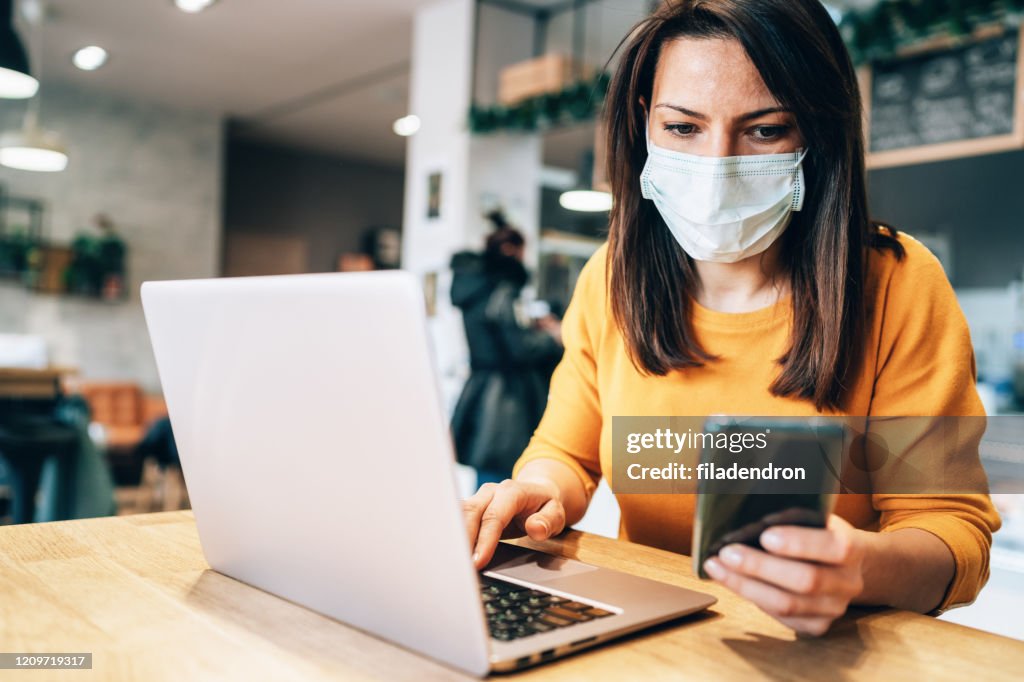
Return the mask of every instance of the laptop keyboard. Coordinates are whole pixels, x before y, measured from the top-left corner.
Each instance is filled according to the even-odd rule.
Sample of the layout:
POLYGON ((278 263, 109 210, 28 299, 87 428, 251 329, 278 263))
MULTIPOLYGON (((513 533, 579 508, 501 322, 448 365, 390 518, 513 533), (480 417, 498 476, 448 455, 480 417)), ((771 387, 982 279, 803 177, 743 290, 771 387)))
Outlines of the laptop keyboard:
POLYGON ((612 612, 570 599, 485 576, 480 576, 481 597, 484 605, 491 637, 503 641, 508 641, 614 615, 612 612))

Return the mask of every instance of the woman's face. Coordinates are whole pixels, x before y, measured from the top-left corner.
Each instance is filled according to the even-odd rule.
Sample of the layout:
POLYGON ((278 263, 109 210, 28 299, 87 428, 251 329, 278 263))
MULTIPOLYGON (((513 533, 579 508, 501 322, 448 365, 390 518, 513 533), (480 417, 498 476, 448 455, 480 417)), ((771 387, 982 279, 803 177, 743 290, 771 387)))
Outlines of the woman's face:
POLYGON ((652 142, 662 148, 700 156, 721 157, 793 152, 805 146, 794 115, 781 107, 770 92, 740 43, 732 39, 705 39, 681 38, 665 43, 657 65, 649 113, 649 134, 652 142))

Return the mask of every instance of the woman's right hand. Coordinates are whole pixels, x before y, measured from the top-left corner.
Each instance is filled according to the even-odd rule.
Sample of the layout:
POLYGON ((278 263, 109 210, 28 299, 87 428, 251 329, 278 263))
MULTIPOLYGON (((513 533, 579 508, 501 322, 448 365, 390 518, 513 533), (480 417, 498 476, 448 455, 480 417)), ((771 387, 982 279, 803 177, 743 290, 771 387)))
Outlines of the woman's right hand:
POLYGON ((557 485, 552 481, 522 481, 509 479, 499 483, 486 483, 471 497, 463 501, 464 516, 467 530, 473 550, 473 563, 477 570, 481 569, 491 560, 500 539, 527 536, 537 541, 546 539, 561 532, 566 524, 566 514, 557 485))
POLYGON ((564 345, 562 333, 562 324, 560 320, 552 315, 549 315, 538 320, 537 324, 539 328, 547 333, 555 339, 560 345, 564 345))

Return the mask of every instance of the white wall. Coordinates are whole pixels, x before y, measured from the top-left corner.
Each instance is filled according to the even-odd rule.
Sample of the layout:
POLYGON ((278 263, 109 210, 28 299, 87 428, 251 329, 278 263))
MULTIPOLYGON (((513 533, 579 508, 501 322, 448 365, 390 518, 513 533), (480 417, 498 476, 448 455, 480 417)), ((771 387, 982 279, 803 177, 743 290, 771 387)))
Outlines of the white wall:
MULTIPOLYGON (((66 172, 46 175, 0 168, 0 181, 9 194, 44 200, 46 207, 46 236, 54 242, 67 243, 79 230, 88 230, 92 217, 100 211, 111 216, 128 246, 130 301, 116 305, 74 298, 32 294, 11 283, 0 283, 0 332, 43 334, 51 343, 55 363, 79 367, 84 378, 138 380, 150 391, 159 387, 137 292, 143 280, 216 276, 219 272, 221 231, 222 122, 218 116, 123 100, 70 85, 45 83, 42 90, 42 123, 64 135, 71 159, 66 172)), ((24 103, 0 100, 0 130, 20 127, 24 103)))

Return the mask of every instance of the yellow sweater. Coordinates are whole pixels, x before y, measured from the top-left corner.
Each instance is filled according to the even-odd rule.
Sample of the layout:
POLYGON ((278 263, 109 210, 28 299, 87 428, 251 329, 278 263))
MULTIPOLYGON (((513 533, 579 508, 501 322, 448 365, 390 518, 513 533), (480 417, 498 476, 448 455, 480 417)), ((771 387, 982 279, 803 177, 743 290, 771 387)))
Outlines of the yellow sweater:
MULTIPOLYGON (((775 416, 810 416, 818 413, 809 401, 773 396, 768 389, 780 369, 775 361, 788 347, 792 309, 789 301, 749 313, 721 313, 696 305, 693 316, 696 333, 704 349, 719 358, 702 367, 675 371, 663 377, 642 375, 631 363, 610 311, 606 283, 606 246, 601 248, 584 268, 562 325, 566 354, 553 375, 547 411, 515 470, 538 458, 556 458, 577 472, 590 495, 603 474, 610 481, 612 416, 690 416, 720 414, 775 416)), ((889 251, 870 251, 867 285, 868 329, 861 375, 849 394, 847 414, 859 416, 976 416, 985 415, 976 391, 974 359, 968 329, 952 289, 938 261, 924 246, 903 233, 898 235, 907 253, 901 262, 889 251)), ((971 602, 988 577, 988 560, 992 534, 1000 522, 988 495, 887 495, 841 494, 835 512, 858 528, 888 532, 902 528, 923 528, 946 542, 955 560, 956 575, 940 608, 971 602)), ((694 495, 617 494, 621 511, 620 538, 682 553, 690 552, 695 503, 694 495)))

